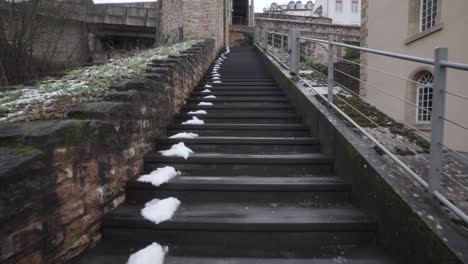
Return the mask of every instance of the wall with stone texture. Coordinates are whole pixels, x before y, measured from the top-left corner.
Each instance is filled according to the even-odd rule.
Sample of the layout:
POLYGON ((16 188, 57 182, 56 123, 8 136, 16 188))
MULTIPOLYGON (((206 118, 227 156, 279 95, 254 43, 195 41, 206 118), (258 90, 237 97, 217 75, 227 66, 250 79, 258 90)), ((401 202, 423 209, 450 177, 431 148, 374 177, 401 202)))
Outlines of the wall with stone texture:
POLYGON ((96 244, 101 237, 100 228, 101 218, 125 200, 125 186, 127 181, 142 171, 144 155, 151 150, 155 139, 164 133, 166 127, 214 59, 217 53, 214 40, 207 40, 176 56, 163 61, 154 61, 148 72, 137 79, 121 81, 114 84, 106 100, 102 102, 85 103, 77 105, 68 113, 69 119, 15 123, 0 127, 0 263, 68 263, 70 259, 96 244))
POLYGON ((157 42, 165 42, 169 44, 175 43, 183 38, 183 12, 182 8, 183 4, 183 0, 161 0, 160 3, 160 17, 157 42))
POLYGON ((184 38, 189 39, 195 37, 199 37, 214 38, 216 41, 216 47, 220 48, 225 46, 225 27, 224 16, 225 18, 224 0, 199 0, 195 1, 191 0, 183 0, 183 24, 184 38))
POLYGON ((297 29, 301 31, 303 36, 324 39, 328 39, 328 35, 332 34, 340 40, 356 41, 360 41, 360 26, 355 26, 339 25, 328 23, 322 18, 309 18, 309 20, 305 20, 305 18, 297 16, 292 16, 271 14, 266 17, 262 16, 256 16, 256 27, 260 29, 267 29, 279 32, 287 32, 292 29, 297 29))

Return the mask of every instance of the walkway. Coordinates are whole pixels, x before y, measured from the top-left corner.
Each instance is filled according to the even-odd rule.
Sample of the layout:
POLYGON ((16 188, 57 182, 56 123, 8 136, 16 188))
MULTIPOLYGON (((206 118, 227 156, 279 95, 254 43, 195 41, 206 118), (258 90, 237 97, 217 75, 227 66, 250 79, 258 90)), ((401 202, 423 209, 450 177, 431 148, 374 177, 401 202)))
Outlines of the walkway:
POLYGON ((216 98, 204 98, 205 83, 211 80, 211 69, 194 91, 179 115, 175 116, 174 125, 168 128, 167 135, 157 142, 155 151, 146 157, 145 166, 146 173, 163 166, 172 166, 181 171, 182 175, 159 187, 139 182, 129 182, 127 189, 127 201, 103 220, 103 242, 83 258, 80 263, 126 263, 128 256, 154 242, 170 247, 165 263, 228 263, 232 264, 255 263, 389 263, 388 259, 375 247, 375 233, 378 225, 373 218, 353 206, 350 200, 350 186, 333 175, 333 158, 320 154, 320 142, 309 135, 309 131, 252 48, 234 48, 219 70, 222 82, 209 89, 216 98), (143 218, 140 213, 145 203, 155 198, 177 197, 182 203, 171 220, 157 225, 143 218), (187 159, 163 156, 157 151, 165 150, 182 141, 195 152, 187 159), (188 111, 206 110, 208 114, 196 115, 204 121, 205 125, 184 125, 180 123, 193 117, 188 111), (200 137, 192 139, 172 139, 168 137, 181 132, 197 133, 200 137), (213 102, 212 106, 197 105, 202 102, 213 102))

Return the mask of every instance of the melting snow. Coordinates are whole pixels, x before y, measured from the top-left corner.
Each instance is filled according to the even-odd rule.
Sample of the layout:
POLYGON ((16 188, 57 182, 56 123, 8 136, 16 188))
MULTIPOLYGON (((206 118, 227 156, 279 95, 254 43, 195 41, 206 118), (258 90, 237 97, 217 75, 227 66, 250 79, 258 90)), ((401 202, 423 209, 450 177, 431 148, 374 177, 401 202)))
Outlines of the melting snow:
MULTIPOLYGON (((202 91, 200 92, 202 93, 211 93, 211 90, 207 89, 206 89, 202 91)), ((211 86, 210 85, 210 87, 211 87, 211 86)))
POLYGON ((212 88, 212 86, 208 84, 204 84, 206 85, 203 87, 208 88, 212 88))
POLYGON ((137 181, 144 182, 148 182, 155 186, 159 186, 162 184, 167 182, 173 178, 180 175, 180 171, 176 171, 174 167, 167 166, 165 167, 156 169, 149 174, 143 175, 139 177, 137 181))
POLYGON ((217 97, 213 95, 209 95, 202 98, 208 99, 212 98, 216 98, 217 97))
POLYGON ((198 117, 193 116, 191 120, 188 120, 184 122, 182 122, 182 124, 187 125, 203 125, 204 123, 204 121, 197 118, 198 117))
POLYGON ((214 104, 210 102, 201 102, 197 105, 203 106, 201 105, 207 106, 211 106, 214 104))
POLYGON ((220 78, 215 76, 211 78, 213 79, 211 80, 220 80, 220 78))
POLYGON ((182 158, 187 159, 188 158, 190 154, 195 153, 189 148, 187 148, 183 142, 179 142, 181 143, 175 144, 168 150, 160 151, 159 151, 163 156, 180 157, 184 157, 182 158))
POLYGON ((217 80, 212 83, 223 83, 221 81, 217 80))
POLYGON ((154 199, 146 203, 144 208, 141 211, 142 216, 146 219, 156 224, 166 221, 170 220, 177 209, 181 203, 177 198, 170 197, 162 200, 158 199, 154 199))
POLYGON ((187 113, 189 114, 206 114, 208 113, 204 110, 198 110, 196 111, 191 111, 187 113))
POLYGON ((157 243, 153 242, 153 243, 131 255, 128 260, 127 264, 163 264, 165 256, 166 252, 167 254, 168 249, 167 247, 163 247, 157 243))
POLYGON ((192 133, 183 132, 179 133, 170 137, 171 138, 195 138, 199 136, 198 134, 192 133))

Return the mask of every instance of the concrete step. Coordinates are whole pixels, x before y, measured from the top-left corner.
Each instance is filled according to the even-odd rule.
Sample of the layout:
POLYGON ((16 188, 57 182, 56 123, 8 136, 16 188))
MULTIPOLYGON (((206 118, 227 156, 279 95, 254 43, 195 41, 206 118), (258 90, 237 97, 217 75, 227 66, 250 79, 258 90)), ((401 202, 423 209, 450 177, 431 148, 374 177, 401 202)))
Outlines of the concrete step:
POLYGON ((202 115, 184 114, 176 115, 173 124, 181 124, 186 121, 192 119, 194 115, 199 119, 203 120, 205 124, 221 124, 225 123, 236 124, 302 124, 302 120, 300 117, 280 118, 276 118, 273 116, 269 117, 265 115, 265 117, 256 117, 253 115, 249 116, 245 115, 237 117, 235 115, 224 117, 223 118, 223 114, 213 114, 200 114, 202 115))
POLYGON ((249 90, 245 91, 244 90, 240 91, 233 89, 235 90, 224 90, 226 91, 220 90, 221 91, 217 90, 210 89, 211 93, 202 93, 203 90, 208 89, 203 87, 203 89, 196 89, 192 92, 191 96, 199 96, 203 97, 208 95, 223 96, 231 96, 242 97, 247 96, 245 97, 256 96, 285 96, 283 92, 279 89, 275 90, 265 90, 253 91, 249 90))
POLYGON ((309 131, 304 125, 290 124, 206 124, 204 125, 176 125, 170 126, 167 130, 167 135, 170 136, 183 132, 191 132, 196 133, 200 136, 224 136, 247 137, 305 137, 309 136, 309 131))
POLYGON ((142 242, 150 243, 156 241, 163 245, 168 245, 173 255, 180 256, 193 256, 216 257, 228 256, 261 257, 279 257, 287 255, 298 257, 306 257, 315 254, 323 248, 339 245, 346 246, 366 245, 374 240, 376 223, 373 218, 348 205, 319 208, 302 204, 242 203, 192 203, 188 201, 182 201, 181 205, 171 220, 161 223, 157 225, 143 218, 140 213, 145 204, 124 204, 105 217, 103 223, 103 230, 104 236, 109 241, 125 243, 142 242))
POLYGON ((320 144, 318 139, 314 138, 276 138, 246 137, 200 137, 192 139, 172 139, 164 136, 163 138, 159 139, 156 145, 155 151, 169 149, 172 145, 183 141, 185 145, 195 152, 214 152, 230 154, 287 154, 310 153, 320 152, 320 144))
MULTIPOLYGON (((362 246, 345 246, 330 247, 325 249, 321 252, 307 258, 294 258, 294 256, 289 255, 273 258, 267 258, 253 257, 249 258, 243 257, 231 257, 227 256, 219 257, 181 256, 174 256, 171 247, 163 262, 166 264, 336 264, 340 263, 359 264, 389 264, 393 263, 384 252, 372 246, 360 245, 362 246)), ((142 242, 137 242, 131 245, 127 243, 118 243, 110 241, 106 241, 88 252, 74 263, 81 264, 109 264, 126 263, 130 255, 150 244, 142 242)))
POLYGON ((158 187, 153 186, 152 184, 135 181, 130 181, 127 186, 126 197, 127 201, 132 202, 143 203, 155 198, 162 199, 168 197, 176 197, 180 200, 189 201, 193 203, 210 202, 227 202, 231 203, 250 202, 277 203, 275 204, 290 203, 301 203, 313 205, 316 207, 323 207, 340 204, 344 204, 349 202, 350 194, 350 185, 343 182, 342 179, 335 177, 270 177, 262 176, 258 177, 250 176, 241 176, 237 177, 225 176, 192 176, 188 177, 184 176, 180 176, 158 187))
POLYGON ((186 160, 179 157, 165 157, 158 153, 152 153, 145 156, 145 173, 148 173, 158 168, 166 166, 171 166, 182 172, 182 176, 217 176, 221 175, 232 176, 243 176, 247 175, 252 176, 288 176, 292 177, 313 175, 322 176, 330 176, 332 172, 333 162, 332 158, 319 153, 301 154, 285 154, 281 155, 261 154, 257 155, 253 154, 198 153, 194 153, 186 160))
POLYGON ((234 102, 244 103, 253 102, 267 103, 274 102, 282 102, 280 103, 288 102, 288 100, 286 96, 216 96, 216 98, 205 98, 197 96, 192 96, 188 98, 187 103, 196 102, 211 102, 215 103, 234 102))
POLYGON ((242 105, 237 104, 225 105, 220 105, 218 104, 210 106, 201 106, 191 104, 193 105, 184 105, 181 110, 182 113, 203 109, 210 113, 225 114, 250 113, 254 112, 260 114, 291 114, 296 113, 295 109, 291 105, 285 104, 280 104, 262 105, 258 104, 242 105))

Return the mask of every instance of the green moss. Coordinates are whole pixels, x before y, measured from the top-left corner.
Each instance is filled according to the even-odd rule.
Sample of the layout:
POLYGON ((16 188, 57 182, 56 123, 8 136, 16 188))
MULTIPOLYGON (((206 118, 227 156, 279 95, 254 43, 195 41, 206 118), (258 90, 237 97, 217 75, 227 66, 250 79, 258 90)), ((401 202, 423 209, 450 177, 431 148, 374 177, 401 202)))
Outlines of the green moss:
POLYGON ((28 145, 25 145, 19 142, 15 141, 11 141, 9 142, 2 142, 0 143, 0 147, 7 148, 12 154, 17 155, 21 155, 33 153, 42 153, 42 151, 38 150, 38 149, 28 145))
POLYGON ((114 135, 110 132, 107 132, 99 130, 95 138, 96 142, 108 142, 113 136, 114 135))
MULTIPOLYGON (((382 177, 372 174, 366 165, 365 161, 353 145, 348 142, 342 135, 337 137, 337 143, 344 148, 347 157, 351 160, 357 175, 356 182, 364 182, 361 186, 365 186, 372 185, 372 190, 367 190, 373 192, 382 196, 382 200, 385 201, 385 211, 390 211, 388 214, 395 216, 396 221, 388 224, 393 226, 382 226, 381 229, 389 228, 393 228, 397 229, 399 233, 404 235, 414 241, 418 241, 417 245, 409 241, 403 246, 409 246, 408 251, 419 255, 424 254, 427 260, 432 261, 429 263, 460 263, 459 259, 455 255, 411 208, 393 189, 382 177), (417 249, 417 253, 412 251, 417 249)), ((398 240, 393 236, 379 236, 379 242, 389 249, 401 249, 402 240, 398 240)), ((358 191, 354 191, 359 195, 367 195, 358 191)), ((384 224, 387 219, 381 219, 384 224)))
MULTIPOLYGON (((391 133, 407 138, 411 142, 418 146, 423 150, 419 153, 430 153, 430 143, 426 140, 405 127, 403 124, 396 122, 385 114, 373 106, 365 102, 355 95, 348 98, 341 97, 340 95, 334 95, 334 104, 360 125, 360 126, 369 128, 382 127, 388 128, 391 133), (343 102, 344 99, 347 103, 343 102)), ((407 149, 396 149, 395 153, 401 155, 415 155, 415 153, 407 149)), ((334 111, 347 125, 351 127, 351 124, 341 115, 334 111)), ((326 106, 326 102, 318 95, 316 95, 317 100, 326 106)))

